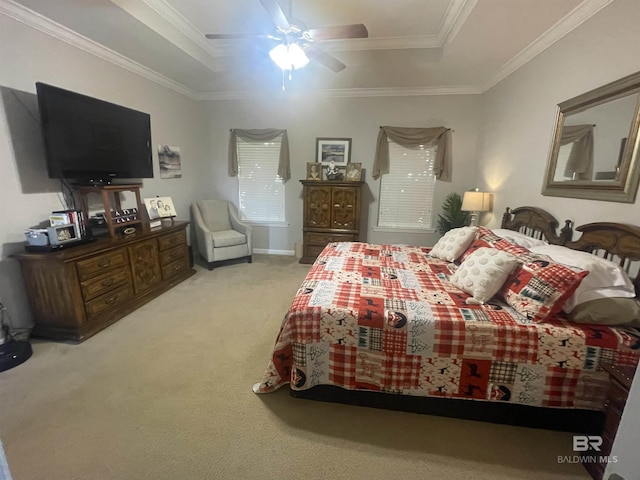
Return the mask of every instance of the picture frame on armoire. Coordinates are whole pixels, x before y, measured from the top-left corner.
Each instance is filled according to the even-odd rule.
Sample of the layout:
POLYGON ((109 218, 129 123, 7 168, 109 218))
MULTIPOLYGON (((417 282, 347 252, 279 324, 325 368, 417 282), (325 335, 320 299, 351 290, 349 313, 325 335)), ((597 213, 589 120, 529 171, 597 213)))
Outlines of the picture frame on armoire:
POLYGON ((316 138, 316 161, 326 166, 331 162, 333 162, 339 166, 345 166, 350 162, 351 154, 351 138, 328 138, 316 138))
POLYGON ((319 181, 322 180, 322 172, 321 163, 313 162, 309 162, 307 165, 307 171, 306 180, 315 180, 319 181))

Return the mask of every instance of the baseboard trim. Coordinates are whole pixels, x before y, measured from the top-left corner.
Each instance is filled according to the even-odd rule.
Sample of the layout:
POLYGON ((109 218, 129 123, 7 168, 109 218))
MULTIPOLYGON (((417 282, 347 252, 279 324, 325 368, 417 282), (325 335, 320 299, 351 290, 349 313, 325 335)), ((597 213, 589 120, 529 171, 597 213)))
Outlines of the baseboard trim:
POLYGON ((296 255, 294 250, 286 250, 264 249, 258 249, 254 248, 253 251, 254 254, 266 254, 277 255, 292 256, 296 255))

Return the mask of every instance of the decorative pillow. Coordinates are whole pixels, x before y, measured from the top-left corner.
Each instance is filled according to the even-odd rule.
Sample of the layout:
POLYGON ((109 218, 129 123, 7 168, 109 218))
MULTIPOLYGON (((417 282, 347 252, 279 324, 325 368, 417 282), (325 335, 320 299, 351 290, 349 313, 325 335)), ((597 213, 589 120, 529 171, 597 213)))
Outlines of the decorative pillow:
POLYGON ((566 299, 572 295, 589 272, 581 269, 560 264, 555 262, 549 257, 528 252, 517 257, 519 265, 500 290, 500 296, 517 312, 534 322, 540 322, 561 311, 566 299))
POLYGON ((529 253, 529 249, 514 244, 503 238, 496 235, 490 230, 484 227, 478 227, 478 232, 476 240, 472 242, 462 256, 461 261, 464 262, 466 257, 478 249, 484 247, 489 248, 493 248, 507 252, 517 256, 529 253))
POLYGON ((472 296, 478 303, 485 303, 497 293, 517 265, 517 261, 515 256, 506 252, 491 248, 482 247, 470 254, 451 277, 450 282, 472 296))
POLYGON ((475 239, 477 231, 477 227, 462 227, 450 230, 435 244, 430 253, 432 257, 453 262, 461 256, 475 239))
POLYGON ((530 249, 533 247, 540 246, 548 245, 548 242, 546 240, 534 238, 520 232, 507 229, 492 229, 493 234, 498 236, 507 240, 513 244, 530 249))
POLYGON ((600 298, 602 299, 592 300, 579 304, 568 316, 574 323, 605 325, 622 325, 636 327, 640 327, 640 300, 633 298, 600 298))
POLYGON ((563 308, 564 312, 571 312, 576 306, 589 301, 604 298, 618 297, 625 298, 632 298, 636 296, 633 283, 623 268, 611 261, 587 252, 573 250, 566 247, 553 245, 548 245, 530 248, 533 253, 547 255, 557 262, 589 271, 589 275, 584 279, 574 293, 565 302, 563 308))

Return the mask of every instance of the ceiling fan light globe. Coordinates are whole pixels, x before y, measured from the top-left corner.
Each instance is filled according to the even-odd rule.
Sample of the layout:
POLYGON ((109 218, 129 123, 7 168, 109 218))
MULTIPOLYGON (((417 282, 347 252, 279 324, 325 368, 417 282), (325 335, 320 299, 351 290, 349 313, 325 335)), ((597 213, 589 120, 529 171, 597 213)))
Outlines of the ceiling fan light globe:
POLYGON ((295 69, 299 69, 303 67, 309 63, 309 59, 306 55, 303 49, 302 49, 298 43, 294 43, 289 45, 289 55, 291 64, 295 69))
POLYGON ((282 70, 286 70, 299 69, 305 66, 310 61, 302 49, 298 44, 294 43, 289 45, 281 44, 278 45, 269 52, 269 55, 273 62, 282 70))

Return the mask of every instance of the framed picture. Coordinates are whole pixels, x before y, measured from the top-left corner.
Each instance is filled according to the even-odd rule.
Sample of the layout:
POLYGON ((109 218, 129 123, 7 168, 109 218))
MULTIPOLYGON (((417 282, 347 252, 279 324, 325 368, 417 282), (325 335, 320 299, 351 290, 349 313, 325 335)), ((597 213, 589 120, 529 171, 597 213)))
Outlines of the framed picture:
POLYGON ((145 198, 144 203, 150 220, 161 218, 176 217, 176 212, 171 197, 155 197, 151 198, 145 198))
POLYGON ((316 161, 325 165, 332 161, 336 164, 344 166, 350 162, 351 138, 338 138, 334 139, 330 138, 316 138, 316 161))
POLYGON ((165 145, 158 145, 158 154, 160 169, 160 175, 162 179, 177 178, 182 178, 181 167, 181 163, 180 148, 175 146, 165 145))
POLYGON ((307 163, 307 180, 322 180, 322 165, 319 163, 316 162, 312 163, 307 163))
POLYGON ((346 167, 345 180, 350 181, 361 181, 361 163, 349 163, 346 167))
POLYGON ((77 228, 75 224, 65 224, 61 225, 51 226, 46 230, 48 231, 49 243, 52 245, 59 245, 76 241, 80 239, 80 236, 77 228))

